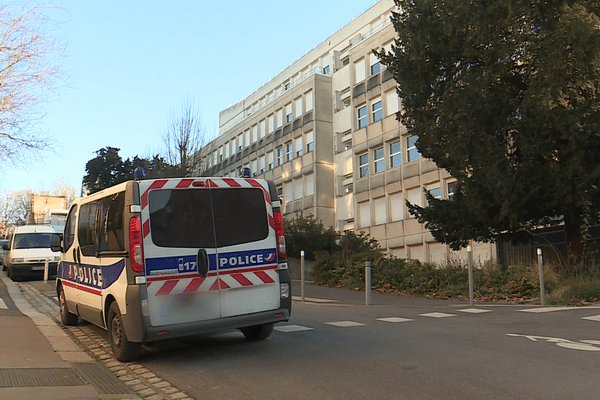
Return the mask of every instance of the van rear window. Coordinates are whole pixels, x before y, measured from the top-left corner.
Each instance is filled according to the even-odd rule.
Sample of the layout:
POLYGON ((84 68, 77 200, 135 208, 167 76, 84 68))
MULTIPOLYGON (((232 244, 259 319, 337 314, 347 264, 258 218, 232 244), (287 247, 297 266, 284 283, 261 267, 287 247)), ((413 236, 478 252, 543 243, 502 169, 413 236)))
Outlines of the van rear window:
POLYGON ((259 188, 212 188, 210 189, 169 189, 153 190, 149 192, 149 203, 151 234, 152 239, 155 245, 165 247, 207 248, 223 247, 262 240, 268 236, 269 232, 268 218, 263 190, 259 188))

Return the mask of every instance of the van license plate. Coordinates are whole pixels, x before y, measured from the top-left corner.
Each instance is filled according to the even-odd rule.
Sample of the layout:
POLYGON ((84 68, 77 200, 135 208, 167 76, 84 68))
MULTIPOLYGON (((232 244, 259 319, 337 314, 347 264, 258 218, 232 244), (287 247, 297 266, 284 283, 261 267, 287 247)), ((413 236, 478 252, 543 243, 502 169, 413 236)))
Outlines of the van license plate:
POLYGON ((34 266, 33 265, 32 270, 36 271, 40 270, 44 270, 44 266, 34 266))

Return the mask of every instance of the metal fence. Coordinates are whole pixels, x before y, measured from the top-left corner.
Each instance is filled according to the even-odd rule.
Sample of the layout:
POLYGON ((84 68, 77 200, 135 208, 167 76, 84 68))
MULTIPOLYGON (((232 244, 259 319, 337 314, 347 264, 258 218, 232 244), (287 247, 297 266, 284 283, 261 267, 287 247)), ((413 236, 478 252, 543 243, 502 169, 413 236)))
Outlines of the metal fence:
MULTIPOLYGON (((537 264, 537 249, 542 248, 544 256, 544 264, 552 264, 559 267, 565 265, 568 258, 567 235, 563 226, 539 229, 533 232, 528 243, 520 244, 513 244, 509 242, 498 242, 496 250, 499 263, 505 268, 515 265, 523 265, 527 266, 537 264)), ((597 251, 600 247, 600 225, 596 225, 590 228, 591 237, 587 247, 591 254, 596 251, 596 257, 598 256, 597 251)))

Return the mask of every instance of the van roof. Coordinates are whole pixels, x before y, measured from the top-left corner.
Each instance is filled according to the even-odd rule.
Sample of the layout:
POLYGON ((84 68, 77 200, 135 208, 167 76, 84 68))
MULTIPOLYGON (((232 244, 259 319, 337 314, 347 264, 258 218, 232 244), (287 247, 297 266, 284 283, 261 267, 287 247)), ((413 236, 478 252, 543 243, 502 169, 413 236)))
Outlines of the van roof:
POLYGON ((15 229, 14 233, 56 233, 55 229, 51 226, 47 225, 25 225, 23 226, 19 226, 15 227, 15 229))

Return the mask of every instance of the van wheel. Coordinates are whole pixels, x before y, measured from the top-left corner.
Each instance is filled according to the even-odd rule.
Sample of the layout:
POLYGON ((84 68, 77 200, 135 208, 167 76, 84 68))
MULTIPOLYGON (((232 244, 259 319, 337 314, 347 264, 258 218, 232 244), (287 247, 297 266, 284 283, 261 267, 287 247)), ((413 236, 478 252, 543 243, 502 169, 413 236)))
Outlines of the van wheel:
POLYGON ((265 324, 242 328, 240 330, 248 340, 253 341, 259 341, 267 339, 270 336, 274 329, 274 323, 265 324))
POLYGON ((110 306, 108 314, 107 326, 108 334, 108 339, 111 345, 112 350, 117 360, 124 362, 131 361, 137 358, 141 350, 141 343, 131 342, 127 339, 123 325, 122 317, 116 300, 110 306))
POLYGON ((68 309, 65 295, 64 290, 62 286, 60 286, 59 293, 59 304, 61 320, 62 324, 66 326, 72 326, 77 324, 78 320, 78 315, 71 313, 68 309))

